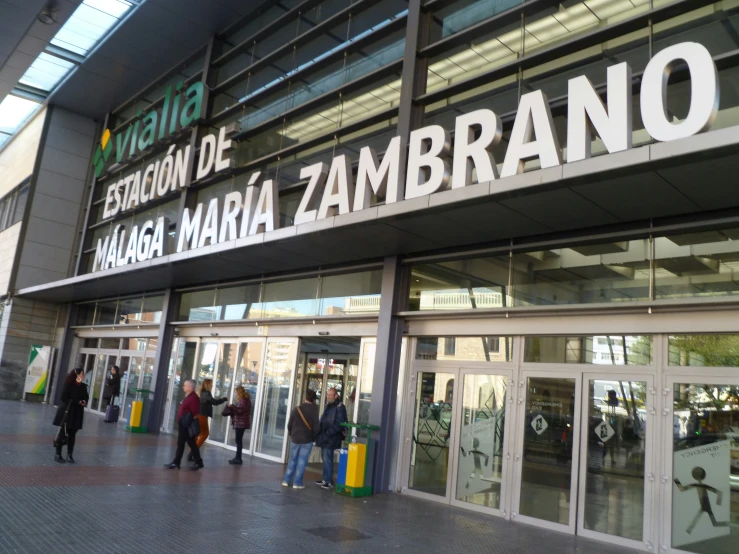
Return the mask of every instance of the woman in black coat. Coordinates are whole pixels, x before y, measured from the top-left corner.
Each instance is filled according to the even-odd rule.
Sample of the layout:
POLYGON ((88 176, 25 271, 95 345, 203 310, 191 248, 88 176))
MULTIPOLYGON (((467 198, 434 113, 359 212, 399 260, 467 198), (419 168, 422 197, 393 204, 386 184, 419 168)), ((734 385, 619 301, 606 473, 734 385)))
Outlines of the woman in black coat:
MULTIPOLYGON (((58 426, 65 425, 68 438, 67 447, 67 462, 74 463, 73 455, 76 432, 83 428, 84 408, 89 398, 87 385, 84 381, 85 376, 83 368, 75 368, 64 378, 61 401, 52 425, 58 426), (66 421, 64 418, 67 411, 66 421)), ((62 455, 62 445, 56 447, 55 462, 60 463, 66 463, 62 455)))
POLYGON ((110 370, 110 374, 106 381, 106 384, 104 390, 103 398, 106 402, 107 406, 109 406, 113 403, 114 399, 120 395, 120 386, 121 376, 119 367, 114 365, 110 370))

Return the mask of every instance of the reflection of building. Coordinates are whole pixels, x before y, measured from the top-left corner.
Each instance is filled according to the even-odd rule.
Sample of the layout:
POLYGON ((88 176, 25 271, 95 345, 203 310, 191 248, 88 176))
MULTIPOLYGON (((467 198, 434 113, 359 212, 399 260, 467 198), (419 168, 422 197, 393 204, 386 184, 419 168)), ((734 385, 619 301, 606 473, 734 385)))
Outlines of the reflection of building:
POLYGON ((498 308, 503 306, 502 293, 491 291, 477 290, 471 293, 465 290, 451 291, 447 290, 439 291, 433 291, 423 290, 420 296, 420 310, 458 310, 492 308, 498 308))

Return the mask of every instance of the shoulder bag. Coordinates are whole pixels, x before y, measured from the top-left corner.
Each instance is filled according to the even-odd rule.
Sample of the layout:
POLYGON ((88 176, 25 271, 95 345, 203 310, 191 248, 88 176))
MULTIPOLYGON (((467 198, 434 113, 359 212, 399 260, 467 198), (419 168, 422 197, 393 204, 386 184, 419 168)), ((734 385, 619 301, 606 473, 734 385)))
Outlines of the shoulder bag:
POLYGON ((310 431, 312 440, 316 439, 315 438, 315 437, 313 429, 303 414, 299 406, 298 408, 297 406, 297 410, 301 418, 305 425, 308 429, 310 431))

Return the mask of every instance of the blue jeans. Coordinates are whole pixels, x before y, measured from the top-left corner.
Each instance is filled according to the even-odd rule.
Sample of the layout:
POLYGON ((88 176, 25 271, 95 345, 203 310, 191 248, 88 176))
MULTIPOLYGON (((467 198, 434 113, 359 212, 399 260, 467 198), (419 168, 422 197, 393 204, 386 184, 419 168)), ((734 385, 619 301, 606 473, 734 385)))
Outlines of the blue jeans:
POLYGON ((283 482, 290 483, 294 476, 293 486, 303 486, 303 477, 313 445, 312 443, 302 444, 296 444, 291 441, 290 457, 287 470, 283 478, 283 482))
POLYGON ((323 463, 323 481, 327 483, 333 483, 333 475, 334 453, 335 450, 330 448, 321 448, 321 452, 323 463))

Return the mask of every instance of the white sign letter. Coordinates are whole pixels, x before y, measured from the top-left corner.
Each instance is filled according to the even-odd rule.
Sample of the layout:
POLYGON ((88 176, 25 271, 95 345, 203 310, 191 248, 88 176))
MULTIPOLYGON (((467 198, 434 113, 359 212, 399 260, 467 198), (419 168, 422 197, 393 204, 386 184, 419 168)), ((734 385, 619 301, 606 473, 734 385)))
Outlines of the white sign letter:
POLYGON ((254 235, 258 233, 268 232, 273 230, 278 227, 279 220, 278 197, 277 183, 271 179, 263 183, 252 220, 249 234, 254 235))
POLYGON ((328 166, 325 162, 320 162, 307 167, 303 167, 300 172, 300 179, 310 178, 298 208, 294 220, 294 225, 315 221, 317 214, 317 209, 311 209, 316 203, 319 192, 319 187, 325 185, 326 177, 328 173, 328 166))
POLYGON ((405 199, 409 199, 432 194, 448 183, 450 176, 449 163, 442 158, 447 155, 451 148, 449 132, 438 125, 432 125, 411 132, 409 142, 409 150, 407 166, 407 174, 405 194, 405 199))
POLYGON ((387 204, 399 201, 400 165, 401 138, 396 135, 390 142, 380 165, 376 153, 371 147, 366 146, 361 149, 359 158, 353 211, 358 211, 370 207, 371 193, 373 192, 380 198, 384 197, 387 204))
POLYGON ((350 213, 354 200, 354 185, 352 177, 352 172, 351 163, 347 155, 341 155, 334 158, 327 178, 322 199, 318 213, 317 219, 324 219, 336 215, 336 207, 338 207, 338 214, 345 214, 350 213))
POLYGON ((500 141, 502 137, 502 122, 499 116, 490 109, 481 109, 456 117, 455 130, 452 177, 452 188, 460 188, 469 185, 472 180, 472 168, 473 162, 477 172, 477 182, 481 183, 498 179, 497 167, 491 151, 500 141), (479 126, 481 130, 479 138, 474 141, 475 133, 473 126, 479 126))

